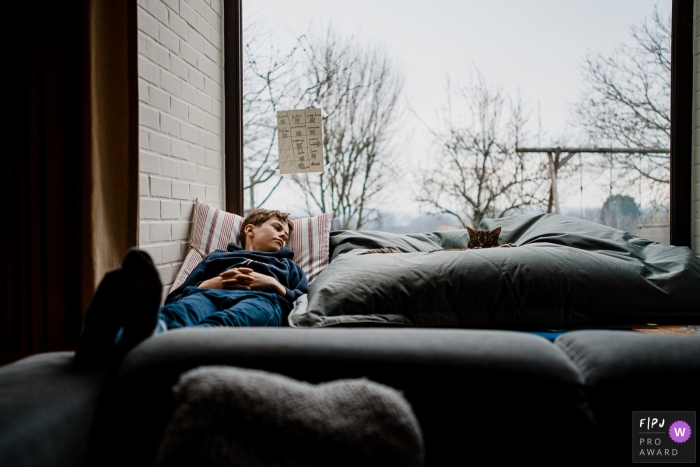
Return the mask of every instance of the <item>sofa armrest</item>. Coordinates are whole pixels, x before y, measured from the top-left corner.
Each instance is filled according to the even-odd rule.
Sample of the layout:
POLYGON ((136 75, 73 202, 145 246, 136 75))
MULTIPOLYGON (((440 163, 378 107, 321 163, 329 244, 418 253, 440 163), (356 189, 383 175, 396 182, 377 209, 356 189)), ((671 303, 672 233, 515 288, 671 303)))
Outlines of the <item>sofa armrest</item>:
POLYGON ((603 459, 611 463, 631 463, 633 438, 631 427, 633 411, 700 411, 700 338, 693 336, 671 335, 653 335, 627 331, 574 331, 556 338, 555 345, 563 350, 579 369, 585 383, 586 396, 598 428, 600 451, 606 453, 603 459))
POLYGON ((77 369, 73 362, 73 352, 54 352, 35 355, 0 368, 0 465, 18 467, 31 466, 54 467, 77 467, 85 464, 91 430, 101 388, 107 375, 106 371, 90 371, 77 369))
POLYGON ((449 465, 461 456, 469 457, 472 449, 490 453, 489 458, 512 462, 522 459, 540 459, 543 448, 554 458, 582 443, 591 425, 583 394, 582 381, 576 368, 560 349, 541 337, 516 332, 471 330, 339 328, 320 329, 258 328, 186 328, 165 333, 146 340, 127 355, 119 370, 114 401, 109 403, 114 432, 106 436, 110 443, 101 449, 125 456, 113 465, 151 465, 164 430, 173 410, 171 388, 183 372, 202 365, 228 365, 277 373, 299 380, 316 383, 348 378, 366 378, 402 391, 414 410, 425 439, 426 465, 449 465), (508 449, 503 449, 505 429, 508 433, 508 449), (130 451, 118 450, 117 446, 128 446, 130 451), (518 425, 527 429, 504 428, 518 425))

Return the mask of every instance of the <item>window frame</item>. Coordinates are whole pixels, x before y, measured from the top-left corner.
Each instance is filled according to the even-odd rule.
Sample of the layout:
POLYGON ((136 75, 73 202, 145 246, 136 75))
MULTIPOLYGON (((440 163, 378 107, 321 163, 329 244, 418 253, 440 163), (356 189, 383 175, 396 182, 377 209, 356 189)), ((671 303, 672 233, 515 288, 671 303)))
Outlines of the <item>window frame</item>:
MULTIPOLYGON (((671 41, 671 100, 670 175, 670 239, 672 245, 691 247, 692 199, 692 142, 693 92, 693 20, 694 0, 672 0, 671 41)), ((242 0, 224 0, 224 50, 225 146, 225 190, 226 210, 243 216, 244 207, 243 178, 243 105, 242 0)))

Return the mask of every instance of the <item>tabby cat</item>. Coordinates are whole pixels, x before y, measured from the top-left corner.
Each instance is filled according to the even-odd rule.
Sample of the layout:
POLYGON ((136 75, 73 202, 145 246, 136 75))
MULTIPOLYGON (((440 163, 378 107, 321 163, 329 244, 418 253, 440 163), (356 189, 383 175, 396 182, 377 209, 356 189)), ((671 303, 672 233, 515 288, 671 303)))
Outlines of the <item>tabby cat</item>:
MULTIPOLYGON (((433 250, 428 253, 444 251, 463 251, 471 249, 476 249, 500 247, 517 247, 517 245, 513 243, 509 243, 501 245, 499 243, 499 236, 501 231, 501 227, 498 227, 492 230, 476 230, 466 227, 469 234, 469 241, 467 247, 463 248, 448 248, 433 250)), ((382 248, 371 249, 359 254, 388 253, 400 253, 400 251, 392 247, 384 247, 382 248)))

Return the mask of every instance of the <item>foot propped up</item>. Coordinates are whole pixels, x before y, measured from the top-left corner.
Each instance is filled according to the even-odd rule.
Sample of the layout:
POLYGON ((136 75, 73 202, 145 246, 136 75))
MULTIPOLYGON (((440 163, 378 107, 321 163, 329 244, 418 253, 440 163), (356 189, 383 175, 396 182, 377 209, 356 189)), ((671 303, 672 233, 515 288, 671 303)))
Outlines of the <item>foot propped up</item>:
POLYGON ((109 272, 104 276, 93 297, 85 318, 83 329, 76 349, 75 364, 86 367, 110 367, 118 365, 129 350, 150 336, 155 329, 161 297, 162 285, 153 261, 147 253, 136 249, 132 249, 126 254, 121 267, 109 272))

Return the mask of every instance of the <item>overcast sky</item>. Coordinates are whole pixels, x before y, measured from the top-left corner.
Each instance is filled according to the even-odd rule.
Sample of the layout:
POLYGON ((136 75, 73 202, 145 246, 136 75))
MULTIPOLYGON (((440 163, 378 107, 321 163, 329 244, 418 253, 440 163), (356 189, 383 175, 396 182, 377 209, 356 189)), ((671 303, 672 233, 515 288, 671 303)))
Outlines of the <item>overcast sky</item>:
MULTIPOLYGON (((257 0, 244 3, 244 20, 254 17, 263 22, 267 29, 275 29, 282 44, 286 39, 292 43, 299 34, 308 30, 321 31, 331 24, 345 35, 352 35, 362 41, 384 46, 403 72, 405 103, 422 116, 431 119, 445 102, 445 82, 448 75, 453 83, 467 82, 477 68, 489 84, 502 86, 507 93, 515 94, 517 88, 534 115, 539 110, 544 136, 540 142, 544 146, 567 132, 570 138, 576 133, 566 126, 571 105, 578 99, 582 86, 581 63, 587 52, 610 53, 616 45, 630 42, 629 26, 638 23, 650 14, 657 3, 666 17, 670 11, 670 1, 634 0, 434 0, 430 2, 387 0, 257 0)), ((408 151, 412 162, 430 152, 430 141, 417 127, 417 135, 408 151)), ((281 189, 266 205, 288 209, 294 201, 288 189, 281 189)), ((396 207, 413 208, 406 191, 403 195, 397 189, 396 207)), ((592 185, 584 204, 597 204, 606 194, 595 194, 592 185)), ((579 196, 569 196, 564 203, 579 206, 579 196)))

